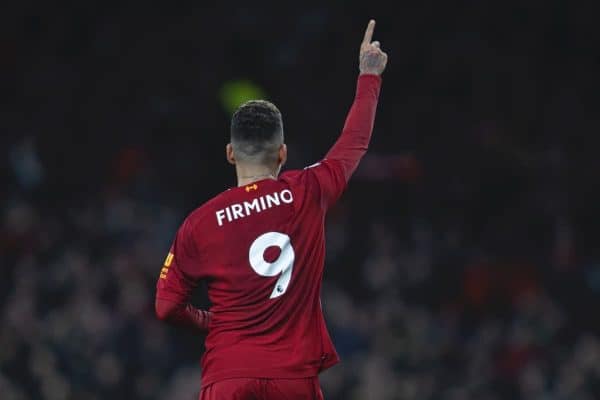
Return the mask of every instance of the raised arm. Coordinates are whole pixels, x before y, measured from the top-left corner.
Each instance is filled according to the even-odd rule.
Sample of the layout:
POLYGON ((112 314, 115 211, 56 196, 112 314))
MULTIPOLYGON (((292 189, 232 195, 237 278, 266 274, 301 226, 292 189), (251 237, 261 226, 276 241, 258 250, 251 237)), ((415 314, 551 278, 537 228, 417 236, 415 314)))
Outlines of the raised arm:
POLYGON ((359 62, 360 74, 358 80, 355 98, 348 115, 340 137, 327 154, 325 159, 339 161, 346 182, 356 169, 360 160, 367 150, 370 140, 373 128, 381 82, 381 76, 387 64, 387 54, 381 50, 379 41, 372 41, 375 21, 371 20, 367 27, 360 47, 359 62))
POLYGON ((345 189, 350 178, 358 166, 361 159, 367 150, 373 129, 376 110, 381 84, 381 76, 387 64, 387 54, 381 50, 379 42, 371 40, 376 21, 370 20, 360 47, 359 62, 360 73, 357 84, 355 99, 347 116, 341 135, 322 161, 306 168, 307 181, 315 184, 313 192, 319 197, 322 209, 326 210, 333 205, 345 189))

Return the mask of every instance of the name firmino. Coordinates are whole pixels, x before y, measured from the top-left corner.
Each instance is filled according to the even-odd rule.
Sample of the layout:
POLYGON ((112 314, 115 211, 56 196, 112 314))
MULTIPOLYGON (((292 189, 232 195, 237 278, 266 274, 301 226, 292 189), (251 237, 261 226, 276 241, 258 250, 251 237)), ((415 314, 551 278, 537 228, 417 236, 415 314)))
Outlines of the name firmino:
POLYGON ((264 210, 284 204, 291 204, 293 201, 293 197, 292 193, 289 189, 285 189, 279 192, 276 192, 255 198, 250 201, 245 201, 241 203, 235 203, 223 209, 219 210, 215 213, 219 227, 223 225, 224 221, 229 222, 252 215, 254 213, 259 213, 264 210))

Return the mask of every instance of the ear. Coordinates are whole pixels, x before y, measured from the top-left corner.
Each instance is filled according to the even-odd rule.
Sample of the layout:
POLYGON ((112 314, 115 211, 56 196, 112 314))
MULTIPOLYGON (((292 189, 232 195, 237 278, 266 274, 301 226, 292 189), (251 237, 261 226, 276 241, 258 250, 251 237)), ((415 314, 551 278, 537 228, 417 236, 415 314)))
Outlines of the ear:
POLYGON ((283 145, 282 143, 279 149, 279 163, 278 161, 279 167, 281 167, 286 163, 287 159, 287 147, 285 143, 283 145))
POLYGON ((226 146, 226 158, 229 163, 233 165, 237 164, 236 163, 235 156, 234 158, 233 148, 230 142, 226 146))

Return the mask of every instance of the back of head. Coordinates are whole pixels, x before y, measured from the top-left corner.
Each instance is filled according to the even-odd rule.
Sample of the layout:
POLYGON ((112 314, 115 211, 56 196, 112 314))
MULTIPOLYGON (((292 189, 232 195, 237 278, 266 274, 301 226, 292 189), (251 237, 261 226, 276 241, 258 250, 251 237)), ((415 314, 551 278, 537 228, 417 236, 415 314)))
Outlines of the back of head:
POLYGON ((278 159, 278 152, 280 147, 283 143, 283 126, 281 114, 275 105, 265 100, 251 100, 241 105, 233 115, 231 123, 231 143, 237 161, 252 164, 267 164, 276 163, 278 159))

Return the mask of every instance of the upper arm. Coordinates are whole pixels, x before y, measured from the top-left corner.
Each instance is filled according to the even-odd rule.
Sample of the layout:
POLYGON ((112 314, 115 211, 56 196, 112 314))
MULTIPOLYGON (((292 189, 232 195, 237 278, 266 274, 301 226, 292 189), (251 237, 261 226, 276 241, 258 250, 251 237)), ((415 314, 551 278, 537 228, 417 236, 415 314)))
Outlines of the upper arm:
POLYGON ((198 269, 200 265, 200 259, 192 227, 187 219, 177 232, 175 239, 165 260, 158 280, 157 287, 156 297, 162 299, 178 302, 187 300, 191 295, 192 290, 197 286, 199 278, 198 269))
POLYGON ((334 204, 346 187, 348 181, 355 170, 368 148, 373 128, 381 81, 381 77, 374 75, 360 75, 358 79, 357 88, 355 99, 349 112, 340 136, 327 154, 324 160, 305 169, 305 173, 308 180, 307 186, 317 192, 320 197, 322 209, 326 210, 334 204))

